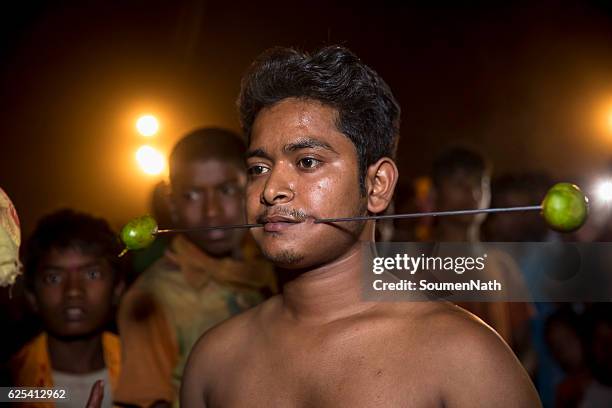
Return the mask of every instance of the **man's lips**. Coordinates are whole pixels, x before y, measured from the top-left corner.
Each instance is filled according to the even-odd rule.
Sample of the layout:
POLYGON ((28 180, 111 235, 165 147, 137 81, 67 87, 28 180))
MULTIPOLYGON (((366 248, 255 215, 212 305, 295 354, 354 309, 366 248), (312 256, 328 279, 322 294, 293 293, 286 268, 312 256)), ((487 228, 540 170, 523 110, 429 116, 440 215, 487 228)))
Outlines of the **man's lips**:
POLYGON ((285 216, 276 215, 274 216, 267 216, 262 219, 264 225, 263 227, 265 232, 280 232, 287 229, 306 222, 306 220, 298 220, 294 218, 285 216))
POLYGON ((65 319, 65 320, 75 322, 82 320, 86 317, 86 312, 84 308, 79 306, 68 306, 63 309, 63 315, 65 319))
POLYGON ((224 230, 218 229, 214 230, 213 228, 213 230, 209 230, 200 232, 200 236, 201 235, 203 239, 212 241, 221 240, 225 238, 227 238, 228 233, 229 232, 224 230))

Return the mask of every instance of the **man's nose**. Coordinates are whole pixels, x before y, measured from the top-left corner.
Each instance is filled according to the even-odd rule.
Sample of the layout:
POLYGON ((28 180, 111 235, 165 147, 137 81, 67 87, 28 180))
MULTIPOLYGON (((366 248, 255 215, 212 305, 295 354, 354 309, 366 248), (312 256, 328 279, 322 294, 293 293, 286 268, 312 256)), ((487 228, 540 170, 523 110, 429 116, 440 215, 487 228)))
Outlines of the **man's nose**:
POLYGON ((206 219, 211 219, 216 218, 220 214, 221 210, 221 206, 219 202, 219 198, 217 193, 210 192, 206 194, 204 206, 203 210, 203 214, 206 219))
POLYGON ((266 181, 263 192, 260 198, 260 202, 265 205, 274 205, 283 204, 292 201, 295 195, 291 180, 290 179, 291 169, 279 162, 272 170, 270 175, 266 181))
POLYGON ((68 297, 81 297, 84 293, 84 289, 83 280, 78 270, 72 270, 67 273, 66 285, 65 288, 65 292, 68 297))

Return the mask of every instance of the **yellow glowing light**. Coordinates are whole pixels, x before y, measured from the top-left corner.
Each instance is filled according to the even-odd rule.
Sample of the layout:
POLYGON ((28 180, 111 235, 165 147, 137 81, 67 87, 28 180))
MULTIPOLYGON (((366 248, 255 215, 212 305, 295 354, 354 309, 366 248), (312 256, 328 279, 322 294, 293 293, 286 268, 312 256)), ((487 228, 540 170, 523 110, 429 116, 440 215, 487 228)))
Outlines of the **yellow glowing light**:
POLYGON ((141 168, 144 172, 150 175, 158 175, 164 170, 165 166, 165 160, 162 154, 158 151, 150 146, 144 145, 139 148, 136 152, 136 160, 141 168))
POLYGON ((139 118, 136 123, 136 127, 139 133, 144 136, 149 137, 154 135, 158 132, 159 128, 159 123, 157 119, 152 115, 144 115, 139 118))

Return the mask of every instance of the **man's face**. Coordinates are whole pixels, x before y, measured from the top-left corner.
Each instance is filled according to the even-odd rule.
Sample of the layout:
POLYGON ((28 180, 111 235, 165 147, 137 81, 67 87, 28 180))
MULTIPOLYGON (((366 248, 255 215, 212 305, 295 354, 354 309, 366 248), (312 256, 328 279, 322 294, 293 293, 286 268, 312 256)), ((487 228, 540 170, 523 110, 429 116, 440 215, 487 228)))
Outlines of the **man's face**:
MULTIPOLYGON (((172 181, 172 207, 178 223, 181 228, 188 228, 218 226, 244 223, 244 188, 246 177, 243 170, 236 164, 216 159, 210 159, 179 164, 175 168, 172 181)), ((193 242, 210 255, 219 257, 230 255, 239 244, 245 232, 238 230, 210 230, 190 232, 186 234, 193 242)))
MULTIPOLYGON (((441 211, 445 211, 488 208, 490 201, 490 181, 487 175, 483 176, 462 170, 459 170, 442 180, 436 191, 436 210, 441 211)), ((486 214, 480 214, 476 216, 459 216, 447 217, 448 222, 455 222, 468 225, 476 221, 480 223, 484 220, 486 214)))
POLYGON ((364 226, 356 223, 344 223, 335 225, 313 224, 315 218, 345 217, 365 214, 366 198, 360 194, 357 152, 352 142, 335 127, 337 110, 314 101, 289 98, 259 112, 253 126, 247 161, 248 174, 247 191, 247 214, 249 223, 264 222, 264 228, 253 228, 252 233, 265 255, 279 266, 286 268, 306 268, 324 264, 341 257, 356 241, 364 226))
POLYGON ((36 307, 47 331, 53 335, 64 338, 89 336, 102 330, 110 314, 115 294, 114 290, 116 282, 112 268, 104 258, 85 254, 76 249, 52 249, 42 260, 39 266, 34 279, 34 295, 36 307))

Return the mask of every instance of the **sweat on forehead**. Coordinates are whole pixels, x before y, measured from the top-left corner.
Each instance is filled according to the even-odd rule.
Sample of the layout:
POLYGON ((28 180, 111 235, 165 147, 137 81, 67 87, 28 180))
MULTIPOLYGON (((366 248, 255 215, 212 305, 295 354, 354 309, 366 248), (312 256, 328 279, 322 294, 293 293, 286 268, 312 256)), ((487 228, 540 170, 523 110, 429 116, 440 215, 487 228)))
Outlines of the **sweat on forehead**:
POLYGON ((226 161, 237 165, 241 168, 244 168, 244 154, 246 150, 246 146, 244 141, 240 135, 229 130, 218 128, 200 128, 189 133, 178 142, 173 149, 170 155, 169 161, 170 167, 170 176, 172 177, 177 166, 182 165, 196 161, 217 160, 226 161))

